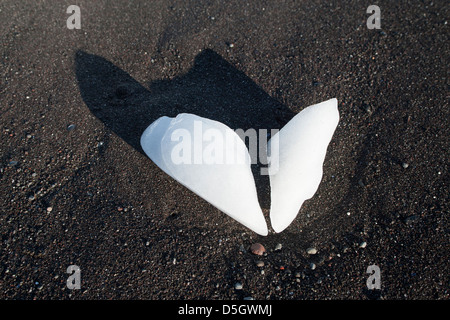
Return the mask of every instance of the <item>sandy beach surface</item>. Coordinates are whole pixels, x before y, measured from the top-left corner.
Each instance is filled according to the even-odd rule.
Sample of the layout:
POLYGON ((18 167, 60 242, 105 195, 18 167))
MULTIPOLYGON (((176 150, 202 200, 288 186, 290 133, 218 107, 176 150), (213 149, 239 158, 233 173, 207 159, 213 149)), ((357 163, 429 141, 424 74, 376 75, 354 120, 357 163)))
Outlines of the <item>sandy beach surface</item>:
MULTIPOLYGON (((449 6, 447 1, 377 1, 381 15, 381 29, 367 29, 369 2, 353 1, 186 1, 76 1, 80 9, 81 29, 68 29, 68 4, 60 1, 3 0, 0 5, 1 64, 0 87, 0 299, 157 300, 288 300, 449 299, 449 178, 448 167, 449 134, 448 77, 449 51, 449 6), (260 236, 233 220, 160 170, 142 151, 138 139, 147 126, 162 115, 173 116, 185 112, 217 120, 234 129, 279 129, 304 107, 337 97, 341 119, 326 154, 322 181, 314 197, 305 202, 293 223, 284 232, 260 236), (68 267, 79 266, 80 289, 68 288, 68 267), (380 289, 368 288, 369 266, 378 266, 380 289), (251 253, 250 246, 260 242, 267 251, 261 256, 251 253)), ((260 204, 269 224, 270 192, 267 176, 255 175, 260 204)))

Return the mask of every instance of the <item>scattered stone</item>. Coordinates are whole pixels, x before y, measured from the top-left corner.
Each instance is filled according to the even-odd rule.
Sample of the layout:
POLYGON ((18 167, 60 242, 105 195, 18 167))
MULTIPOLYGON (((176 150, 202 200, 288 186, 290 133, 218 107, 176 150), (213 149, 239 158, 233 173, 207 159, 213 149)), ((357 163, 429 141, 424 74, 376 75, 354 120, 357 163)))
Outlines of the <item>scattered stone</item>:
POLYGON ((254 243, 250 248, 251 252, 254 254, 259 255, 263 255, 265 252, 266 251, 263 245, 259 243, 254 243))
POLYGON ((74 124, 70 124, 67 128, 68 131, 73 131, 76 127, 76 125, 74 124))
POLYGON ((248 297, 244 297, 243 301, 244 300, 254 300, 254 298, 250 296, 248 297))
POLYGON ((278 251, 282 249, 282 244, 280 243, 278 243, 275 248, 275 251, 278 251))
POLYGON ((409 167, 409 164, 404 162, 403 164, 402 162, 402 167, 405 169, 409 167))
POLYGON ((367 246, 367 242, 363 241, 365 242, 360 243, 359 247, 361 248, 365 248, 367 246))
POLYGON ((18 161, 11 161, 7 164, 10 166, 16 166, 18 163, 18 161))
POLYGON ((311 247, 307 249, 307 253, 311 255, 313 255, 317 253, 317 249, 313 247, 311 247))
POLYGON ((260 260, 256 261, 256 266, 259 267, 263 267, 264 266, 264 262, 260 260))
POLYGON ((316 267, 315 263, 311 263, 310 266, 311 270, 314 270, 316 267))
POLYGON ((238 283, 235 283, 234 288, 237 290, 242 290, 243 286, 240 282, 236 282, 238 283))
POLYGON ((51 207, 47 207, 46 211, 49 213, 54 209, 51 207))

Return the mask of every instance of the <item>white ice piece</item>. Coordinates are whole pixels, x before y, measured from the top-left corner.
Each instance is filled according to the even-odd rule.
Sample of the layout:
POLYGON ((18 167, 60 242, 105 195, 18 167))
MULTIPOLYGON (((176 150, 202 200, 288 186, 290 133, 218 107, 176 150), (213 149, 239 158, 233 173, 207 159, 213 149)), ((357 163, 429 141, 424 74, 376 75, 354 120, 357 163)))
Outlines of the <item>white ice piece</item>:
POLYGON ((141 145, 144 151, 156 165, 173 178, 226 214, 260 235, 267 235, 268 231, 266 222, 259 204, 254 179, 250 167, 250 156, 244 143, 235 132, 222 123, 191 114, 183 113, 174 118, 163 116, 151 124, 144 132, 141 137, 141 145))
POLYGON ((311 198, 317 190, 322 178, 323 170, 323 164, 328 146, 339 121, 339 115, 336 98, 308 107, 292 118, 268 143, 268 150, 279 150, 270 156, 269 173, 271 192, 271 201, 270 218, 272 227, 276 232, 280 232, 290 225, 297 215, 304 201, 311 198), (274 162, 277 166, 270 166, 274 162))

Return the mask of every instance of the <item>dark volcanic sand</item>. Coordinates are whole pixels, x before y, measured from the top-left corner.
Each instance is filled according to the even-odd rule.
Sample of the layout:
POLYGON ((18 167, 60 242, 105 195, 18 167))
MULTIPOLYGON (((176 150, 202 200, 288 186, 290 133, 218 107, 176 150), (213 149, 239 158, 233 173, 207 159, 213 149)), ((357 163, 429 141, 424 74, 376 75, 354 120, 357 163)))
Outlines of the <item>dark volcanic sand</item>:
MULTIPOLYGON (((449 126, 448 120, 449 8, 447 1, 377 1, 381 11, 381 30, 368 30, 366 25, 368 1, 232 1, 227 5, 211 1, 77 1, 81 8, 81 30, 70 30, 66 28, 67 4, 56 1, 4 1, 0 5, 1 71, 0 256, 0 299, 242 299, 249 296, 258 299, 449 299, 448 172, 449 126), (283 233, 260 237, 222 213, 166 175, 143 154, 138 142, 143 129, 160 116, 189 112, 220 121, 234 128, 279 128, 306 106, 337 97, 341 120, 327 151, 322 182, 315 196, 304 204, 297 218, 283 233), (70 290, 66 287, 67 267, 74 264, 81 268, 81 290, 70 290), (368 290, 366 269, 375 263, 381 269, 381 290, 368 290), (248 248, 257 241, 267 248, 266 256, 255 256, 248 248), (305 252, 310 246, 318 250, 314 256, 305 252), (234 288, 237 281, 243 285, 241 291, 234 288), (263 267, 256 266, 257 259, 265 262, 263 267)), ((266 178, 257 177, 260 202, 267 216, 270 203, 266 178)))

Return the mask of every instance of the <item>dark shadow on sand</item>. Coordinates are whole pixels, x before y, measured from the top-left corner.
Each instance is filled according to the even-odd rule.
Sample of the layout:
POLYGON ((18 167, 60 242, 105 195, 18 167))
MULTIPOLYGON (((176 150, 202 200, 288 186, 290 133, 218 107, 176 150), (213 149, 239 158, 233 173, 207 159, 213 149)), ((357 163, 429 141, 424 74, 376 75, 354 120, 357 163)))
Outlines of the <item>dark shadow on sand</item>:
MULTIPOLYGON (((143 153, 140 143, 141 134, 152 122, 162 116, 174 117, 180 113, 190 113, 224 123, 232 129, 269 129, 280 129, 295 115, 289 108, 270 96, 242 72, 237 69, 215 52, 207 49, 202 52, 196 57, 192 68, 185 74, 178 76, 171 80, 162 80, 151 83, 149 88, 145 88, 124 71, 102 57, 78 51, 75 59, 76 74, 82 98, 93 114, 111 130, 139 152, 143 153)), ((259 164, 252 166, 262 208, 270 207, 268 177, 259 175, 259 164)))

